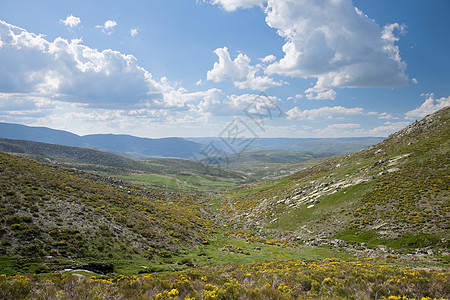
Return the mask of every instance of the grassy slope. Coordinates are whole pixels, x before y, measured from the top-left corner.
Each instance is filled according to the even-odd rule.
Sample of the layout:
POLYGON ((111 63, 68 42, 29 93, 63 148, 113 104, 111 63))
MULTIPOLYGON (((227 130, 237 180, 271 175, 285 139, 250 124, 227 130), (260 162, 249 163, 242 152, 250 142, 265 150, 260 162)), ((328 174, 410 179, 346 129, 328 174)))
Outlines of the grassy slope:
POLYGON ((230 164, 238 164, 248 162, 275 163, 285 164, 302 162, 303 161, 329 156, 332 154, 328 153, 322 153, 299 151, 273 150, 260 149, 262 150, 255 150, 229 156, 229 160, 230 164))
POLYGON ((391 136, 381 143, 369 149, 353 154, 335 158, 282 179, 254 184, 231 192, 221 198, 222 207, 229 218, 237 224, 244 223, 251 227, 287 231, 306 240, 316 236, 329 237, 337 236, 349 240, 355 240, 360 234, 370 231, 370 235, 363 235, 373 244, 389 243, 392 247, 416 247, 421 246, 448 247, 449 233, 449 185, 448 164, 450 108, 447 108, 391 136), (411 235, 416 237, 405 241, 400 238, 411 235), (393 242, 398 238, 399 243, 393 242))
POLYGON ((32 258, 44 262, 33 266, 67 265, 70 258, 86 262, 97 260, 111 262, 116 262, 124 259, 133 260, 151 259, 170 255, 188 247, 194 247, 206 238, 215 228, 212 218, 203 206, 189 197, 175 192, 162 193, 151 189, 144 190, 122 182, 74 170, 44 164, 0 152, 0 253, 6 262, 9 258, 19 261, 28 261, 32 258))
POLYGON ((145 160, 140 161, 109 153, 86 148, 66 146, 20 140, 0 139, 0 151, 13 153, 42 162, 50 163, 62 166, 120 177, 133 183, 162 190, 173 189, 186 192, 212 192, 221 191, 250 181, 250 177, 243 174, 231 171, 222 170, 213 166, 206 166, 197 162, 183 159, 172 159, 168 158, 145 160))
POLYGON ((163 190, 172 189, 188 192, 215 193, 244 184, 254 180, 250 176, 234 171, 221 169, 216 167, 203 164, 195 161, 180 159, 161 158, 142 161, 155 171, 150 173, 142 172, 129 174, 123 178, 136 184, 147 186, 156 187, 163 190))
POLYGON ((242 153, 238 155, 230 155, 229 160, 228 169, 245 174, 259 180, 268 180, 289 175, 307 167, 317 164, 332 154, 326 153, 322 153, 299 151, 271 150, 262 149, 242 153))
POLYGON ((150 173, 142 172, 130 174, 122 178, 132 181, 134 183, 149 186, 157 186, 162 189, 172 188, 184 191, 209 192, 218 193, 257 180, 280 177, 288 175, 303 168, 316 164, 324 160, 329 154, 321 153, 286 151, 278 150, 257 150, 227 157, 229 162, 222 168, 218 168, 213 165, 206 165, 195 161, 179 159, 170 159, 166 158, 147 160, 144 162, 155 171, 150 173))
POLYGON ((154 170, 149 166, 140 162, 117 155, 92 149, 59 145, 21 140, 0 139, 0 151, 5 152, 14 153, 44 162, 49 162, 69 167, 74 167, 85 170, 101 171, 115 174, 120 173, 124 173, 132 171, 140 171, 151 172, 154 170))

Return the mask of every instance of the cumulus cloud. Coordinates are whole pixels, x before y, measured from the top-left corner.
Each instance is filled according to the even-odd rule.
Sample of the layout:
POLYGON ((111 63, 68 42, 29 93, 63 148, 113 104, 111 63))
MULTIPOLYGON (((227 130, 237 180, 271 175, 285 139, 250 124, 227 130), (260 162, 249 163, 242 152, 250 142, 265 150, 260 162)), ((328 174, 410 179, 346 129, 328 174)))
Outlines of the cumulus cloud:
POLYGON ((296 101, 296 99, 300 99, 304 97, 304 95, 302 94, 297 94, 293 97, 288 97, 287 100, 292 100, 296 101))
POLYGON ((315 87, 311 88, 307 88, 309 89, 305 90, 306 98, 309 100, 334 100, 336 96, 336 92, 334 90, 315 87))
POLYGON ((378 119, 385 119, 390 120, 399 119, 399 118, 394 116, 390 113, 382 112, 384 113, 382 113, 378 115, 378 119))
MULTIPOLYGON (((214 116, 233 116, 244 115, 246 111, 253 112, 252 110, 257 110, 262 113, 266 113, 268 109, 273 112, 273 116, 279 116, 274 112, 279 110, 276 105, 279 100, 278 98, 271 96, 262 96, 254 94, 228 95, 221 90, 216 88, 208 90, 190 93, 182 89, 171 93, 170 98, 176 99, 185 103, 189 106, 191 112, 207 117, 214 116)), ((165 102, 171 102, 167 98, 165 102)))
POLYGON ((130 30, 130 34, 132 38, 133 37, 137 36, 138 32, 139 34, 139 29, 137 28, 133 28, 130 30))
POLYGON ((0 93, 16 93, 40 95, 44 95, 49 98, 69 102, 85 103, 93 107, 135 106, 144 103, 152 103, 156 99, 162 99, 162 90, 167 89, 167 83, 153 79, 150 73, 138 65, 137 60, 134 56, 125 54, 108 49, 101 51, 84 46, 81 40, 66 40, 58 37, 53 41, 48 41, 42 36, 30 33, 25 30, 2 21, 0 21, 0 39, 2 46, 0 50, 0 60, 2 64, 0 71, 0 93))
POLYGON ((269 55, 265 57, 260 60, 264 63, 270 63, 276 60, 276 56, 272 55, 269 55))
POLYGON ((332 107, 322 107, 317 109, 305 110, 300 110, 297 106, 287 112, 287 119, 296 120, 314 120, 322 118, 332 118, 338 116, 342 116, 359 115, 363 113, 363 108, 347 108, 340 106, 336 106, 332 107))
POLYGON ((275 82, 273 79, 266 76, 260 76, 256 75, 261 67, 260 65, 252 66, 250 65, 251 59, 246 55, 241 53, 233 60, 232 60, 228 51, 227 46, 223 48, 218 48, 213 52, 219 57, 219 62, 214 63, 213 69, 207 72, 207 79, 216 82, 226 81, 229 77, 233 81, 235 86, 241 89, 249 89, 263 91, 271 87, 283 85, 281 82, 275 82))
POLYGON ((102 30, 102 32, 103 32, 107 34, 107 35, 111 35, 113 33, 114 29, 118 24, 116 21, 112 20, 108 20, 102 25, 98 25, 95 27, 102 30))
POLYGON ((71 14, 72 15, 66 16, 68 17, 64 20, 60 20, 60 22, 64 24, 65 26, 70 27, 72 28, 77 26, 81 23, 81 19, 78 17, 76 17, 71 14))
POLYGON ((450 96, 448 97, 442 97, 438 99, 435 99, 435 95, 432 93, 422 95, 427 97, 424 103, 419 107, 413 110, 409 111, 405 114, 406 119, 420 119, 441 109, 447 106, 450 106, 450 96))
POLYGON ((219 5, 225 10, 228 11, 233 11, 237 9, 238 8, 249 8, 255 6, 262 6, 265 1, 259 0, 204 0, 201 2, 208 2, 212 4, 219 5))
POLYGON ((396 33, 405 33, 405 26, 397 23, 387 25, 382 27, 353 5, 352 0, 324 0, 320 1, 304 0, 283 0, 261 1, 229 0, 214 0, 210 3, 221 5, 226 10, 231 11, 241 7, 248 7, 265 3, 266 23, 276 31, 286 41, 282 48, 286 56, 270 64, 265 71, 267 75, 277 74, 281 75, 305 78, 317 78, 316 85, 306 93, 310 95, 309 99, 334 99, 335 95, 333 89, 337 88, 360 87, 392 87, 405 85, 409 82, 406 73, 406 63, 402 61, 397 43, 399 39, 396 33))
POLYGON ((407 78, 405 74, 406 65, 401 59, 398 48, 395 44, 398 39, 394 32, 404 30, 404 26, 397 24, 390 24, 382 28, 373 20, 354 7, 351 0, 329 0, 321 1, 299 0, 281 0, 279 1, 269 1, 266 11, 267 15, 266 21, 269 26, 277 29, 278 34, 287 40, 283 48, 285 57, 269 66, 266 70, 268 74, 279 74, 300 77, 310 77, 317 78, 315 89, 324 90, 346 87, 366 87, 397 86, 407 84, 407 78))

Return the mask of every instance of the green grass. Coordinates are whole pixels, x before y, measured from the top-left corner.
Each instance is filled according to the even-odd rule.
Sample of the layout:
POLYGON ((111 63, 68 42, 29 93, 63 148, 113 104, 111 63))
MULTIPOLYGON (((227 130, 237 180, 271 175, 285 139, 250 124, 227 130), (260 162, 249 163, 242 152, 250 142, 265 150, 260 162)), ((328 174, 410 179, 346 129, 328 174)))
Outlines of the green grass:
POLYGON ((17 274, 18 272, 16 264, 16 260, 10 257, 0 256, 0 274, 13 275, 17 274))
POLYGON ((176 185, 177 180, 173 177, 154 174, 132 174, 134 175, 123 176, 123 178, 128 180, 133 183, 137 183, 151 186, 153 184, 161 185, 172 186, 176 185))
POLYGON ((448 247, 441 239, 440 236, 433 234, 419 233, 419 234, 403 236, 391 239, 384 238, 377 232, 373 230, 370 230, 359 232, 356 230, 347 230, 337 234, 335 237, 343 240, 360 243, 366 243, 368 247, 372 248, 383 245, 389 248, 394 249, 405 249, 407 250, 427 247, 430 245, 448 247))
POLYGON ((329 158, 330 154, 322 153, 302 152, 275 150, 257 150, 230 157, 230 162, 227 169, 246 174, 258 180, 269 180, 285 176, 298 171, 304 168, 318 164, 329 158))
POLYGON ((213 176, 201 176, 182 174, 169 174, 165 175, 155 174, 133 174, 120 177, 134 184, 145 186, 162 190, 173 189, 184 192, 217 192, 238 186, 240 183, 230 179, 213 176))
POLYGON ((238 198, 244 196, 249 196, 254 195, 258 193, 263 192, 274 189, 278 187, 281 187, 291 182, 292 181, 288 178, 282 178, 278 180, 274 180, 266 182, 262 182, 245 186, 239 189, 232 190, 228 193, 227 197, 228 196, 231 198, 238 198))
POLYGON ((246 264, 254 262, 277 261, 291 259, 307 260, 312 259, 319 259, 333 257, 344 258, 350 256, 345 252, 339 252, 331 248, 325 247, 314 247, 298 246, 294 247, 284 246, 270 245, 258 242, 248 242, 242 239, 230 238, 217 235, 216 238, 209 240, 208 244, 201 246, 193 251, 189 251, 185 254, 171 257, 171 260, 175 263, 184 259, 188 259, 197 265, 201 266, 205 265, 218 266, 226 264, 246 264), (220 250, 228 248, 234 251, 220 250), (242 250, 242 254, 237 252, 242 250))
POLYGON ((291 231, 294 231, 306 224, 314 221, 323 223, 329 222, 328 218, 340 218, 345 221, 345 217, 343 214, 343 210, 352 210, 355 206, 356 201, 366 192, 372 188, 375 184, 375 182, 371 182, 369 183, 364 183, 349 187, 330 195, 323 196, 318 199, 321 202, 316 204, 311 208, 307 208, 311 203, 303 205, 280 216, 278 221, 268 225, 267 227, 271 229, 279 229, 291 231))
POLYGON ((361 243, 365 243, 370 247, 374 247, 382 244, 380 240, 379 239, 380 235, 375 231, 372 230, 368 231, 364 231, 359 234, 357 230, 347 230, 337 234, 335 237, 346 241, 353 242, 361 243))

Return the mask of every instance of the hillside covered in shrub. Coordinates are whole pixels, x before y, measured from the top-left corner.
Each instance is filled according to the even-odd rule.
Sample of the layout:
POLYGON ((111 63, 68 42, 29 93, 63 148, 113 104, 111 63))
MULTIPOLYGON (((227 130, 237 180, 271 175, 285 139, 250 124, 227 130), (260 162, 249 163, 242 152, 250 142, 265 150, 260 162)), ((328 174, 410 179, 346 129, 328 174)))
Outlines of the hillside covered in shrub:
POLYGON ((120 259, 140 257, 150 259, 155 256, 166 256, 180 251, 185 247, 196 247, 215 227, 210 214, 201 204, 190 197, 173 192, 164 193, 154 190, 141 188, 113 179, 71 169, 62 168, 7 154, 0 153, 0 254, 2 258, 26 262, 31 260, 42 261, 37 264, 44 268, 50 265, 67 264, 69 259, 75 261, 80 260, 80 264, 94 261, 113 262, 120 259))

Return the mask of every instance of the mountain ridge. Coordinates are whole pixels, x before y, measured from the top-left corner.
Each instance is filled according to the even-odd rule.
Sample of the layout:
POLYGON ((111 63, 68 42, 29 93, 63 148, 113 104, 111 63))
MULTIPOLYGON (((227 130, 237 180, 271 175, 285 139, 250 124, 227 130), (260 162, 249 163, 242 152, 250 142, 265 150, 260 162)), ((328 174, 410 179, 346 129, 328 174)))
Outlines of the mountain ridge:
MULTIPOLYGON (((248 151, 265 149, 268 150, 275 150, 294 151, 339 154, 343 154, 360 151, 384 140, 382 137, 348 137, 344 138, 258 138, 253 141, 248 148, 248 151)), ((213 143, 213 145, 225 151, 230 151, 230 148, 226 141, 218 137, 214 138, 210 137, 205 137, 203 138, 185 138, 189 140, 205 144, 213 143)))
MULTIPOLYGON (((216 147, 228 153, 231 151, 224 141, 218 137, 192 138, 171 137, 154 139, 134 136, 127 134, 90 134, 81 136, 67 131, 53 129, 45 127, 33 127, 19 124, 5 123, 0 122, 0 138, 19 140, 25 140, 69 146, 85 147, 127 156, 133 158, 169 157, 189 159, 198 156, 212 141, 216 147)), ((382 140, 378 137, 356 137, 354 138, 259 138, 254 141, 249 149, 257 151, 263 149, 308 152, 317 152, 333 154, 351 153, 368 147, 382 140)))
POLYGON ((181 138, 168 138, 154 139, 137 137, 129 135, 101 134, 88 135, 80 136, 67 131, 51 129, 46 127, 32 127, 18 124, 0 123, 0 138, 20 140, 25 140, 69 146, 87 147, 101 150, 134 154, 150 157, 166 157, 189 158, 200 152, 203 149, 204 145, 181 138))
POLYGON ((45 143, 36 142, 24 140, 20 140, 4 139, 0 138, 0 151, 3 152, 13 153, 40 161, 69 167, 73 165, 80 169, 90 169, 94 171, 100 171, 100 169, 106 169, 111 168, 120 172, 125 172, 134 170, 141 171, 154 171, 154 169, 143 163, 121 156, 88 148, 45 143))
POLYGON ((346 155, 342 155, 278 180, 258 183, 239 189, 235 189, 222 198, 222 211, 226 212, 226 218, 235 220, 235 224, 247 224, 248 228, 255 227, 262 231, 268 230, 275 234, 288 235, 306 242, 312 239, 324 239, 339 238, 349 241, 357 241, 369 243, 373 246, 379 244, 386 244, 396 248, 426 246, 448 248, 449 244, 450 181, 448 173, 450 142, 450 107, 447 107, 389 136, 386 140, 363 151, 346 155))

